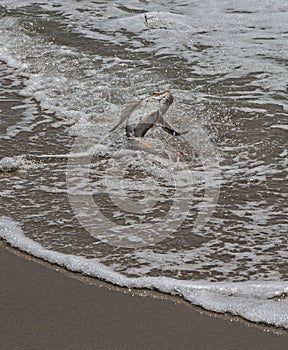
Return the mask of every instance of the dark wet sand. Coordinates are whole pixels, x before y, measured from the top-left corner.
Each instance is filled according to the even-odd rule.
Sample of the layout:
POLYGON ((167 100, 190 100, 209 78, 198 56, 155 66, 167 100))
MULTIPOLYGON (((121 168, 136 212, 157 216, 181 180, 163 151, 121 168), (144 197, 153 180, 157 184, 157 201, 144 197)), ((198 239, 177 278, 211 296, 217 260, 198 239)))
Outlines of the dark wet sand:
POLYGON ((0 305, 1 309, 0 318, 0 349, 7 350, 82 349, 153 349, 174 349, 179 350, 186 349, 253 350, 257 349, 265 350, 284 349, 288 348, 288 335, 279 335, 243 323, 212 316, 205 312, 201 314, 198 310, 179 302, 172 298, 162 299, 157 297, 134 295, 127 291, 126 293, 102 286, 100 282, 89 284, 78 279, 69 277, 69 274, 59 272, 35 261, 24 258, 13 253, 0 245, 0 305))

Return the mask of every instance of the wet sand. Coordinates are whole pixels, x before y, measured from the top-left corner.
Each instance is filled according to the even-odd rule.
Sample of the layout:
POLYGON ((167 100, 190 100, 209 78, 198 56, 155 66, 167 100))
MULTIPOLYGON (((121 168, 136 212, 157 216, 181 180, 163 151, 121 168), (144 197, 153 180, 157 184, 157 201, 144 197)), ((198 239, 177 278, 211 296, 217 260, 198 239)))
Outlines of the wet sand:
POLYGON ((0 305, 1 309, 0 318, 1 330, 0 349, 9 350, 88 349, 156 349, 201 349, 265 350, 284 349, 288 348, 288 339, 287 332, 281 335, 241 322, 214 316, 171 298, 162 298, 150 292, 135 293, 115 288, 108 288, 102 282, 96 281, 91 284, 88 278, 71 278, 73 274, 63 273, 27 258, 15 254, 0 244, 0 305))

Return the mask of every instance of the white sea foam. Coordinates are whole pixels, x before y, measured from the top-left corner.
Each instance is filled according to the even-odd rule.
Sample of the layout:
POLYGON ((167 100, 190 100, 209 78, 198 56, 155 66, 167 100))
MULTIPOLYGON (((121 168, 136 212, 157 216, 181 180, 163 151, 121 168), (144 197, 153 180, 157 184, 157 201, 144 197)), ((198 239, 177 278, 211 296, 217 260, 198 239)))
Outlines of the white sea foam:
POLYGON ((23 157, 21 156, 17 156, 13 157, 5 157, 0 160, 0 172, 12 172, 17 170, 20 166, 23 161, 23 157))
MULTIPOLYGON (((71 48, 54 44, 46 45, 38 37, 31 38, 24 30, 19 19, 7 16, 0 19, 0 60, 15 69, 15 76, 21 77, 23 85, 19 93, 27 102, 22 104, 23 109, 22 118, 16 125, 9 126, 6 131, 6 136, 13 137, 22 130, 30 131, 38 124, 32 122, 38 115, 38 111, 34 111, 29 99, 36 100, 45 116, 47 122, 51 123, 56 128, 60 126, 74 124, 70 133, 86 134, 92 124, 90 118, 104 121, 103 112, 113 110, 113 105, 110 101, 109 82, 109 77, 102 73, 98 66, 93 65, 95 60, 100 59, 97 55, 89 56, 80 54, 71 48), (50 115, 54 115, 58 118, 51 120, 50 115), (81 66, 81 72, 78 71, 81 66)), ((39 123, 43 123, 43 119, 39 123)))
POLYGON ((254 322, 259 322, 280 327, 288 328, 288 302, 286 296, 288 292, 288 282, 277 282, 273 281, 227 282, 183 281, 166 277, 143 277, 135 278, 127 277, 100 262, 97 258, 89 259, 82 256, 77 256, 70 254, 66 254, 45 248, 40 244, 29 238, 24 234, 19 224, 7 217, 0 216, 0 236, 12 246, 34 256, 45 260, 51 263, 60 265, 72 271, 78 272, 113 283, 113 284, 130 288, 143 288, 152 289, 179 296, 193 304, 198 305, 208 310, 215 311, 221 313, 228 312, 254 322))
POLYGON ((272 125, 271 128, 280 129, 284 130, 288 130, 288 125, 280 124, 276 124, 278 125, 272 125))
POLYGON ((23 171, 38 168, 43 166, 44 165, 38 162, 37 163, 37 158, 36 156, 34 161, 29 159, 27 159, 27 155, 18 155, 20 156, 6 157, 0 159, 0 172, 14 172, 18 170, 23 171))

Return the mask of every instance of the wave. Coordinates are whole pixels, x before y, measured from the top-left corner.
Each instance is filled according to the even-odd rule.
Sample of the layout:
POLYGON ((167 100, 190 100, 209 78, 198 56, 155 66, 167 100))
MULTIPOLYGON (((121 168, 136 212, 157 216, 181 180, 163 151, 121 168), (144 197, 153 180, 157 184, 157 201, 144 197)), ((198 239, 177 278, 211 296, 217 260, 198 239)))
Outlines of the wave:
POLYGON ((102 264, 97 258, 89 259, 82 256, 78 256, 70 254, 66 254, 45 248, 40 244, 29 238, 24 234, 19 224, 7 217, 0 217, 0 218, 0 236, 12 246, 38 258, 46 260, 50 263, 59 265, 71 271, 77 272, 112 283, 116 285, 131 288, 143 288, 150 289, 179 296, 193 304, 198 305, 208 310, 220 313, 230 313, 234 315, 240 316, 250 321, 267 324, 288 329, 288 301, 287 297, 288 289, 288 282, 263 282, 259 281, 239 282, 230 282, 180 281, 176 279, 165 277, 145 277, 135 278, 127 277, 102 264))

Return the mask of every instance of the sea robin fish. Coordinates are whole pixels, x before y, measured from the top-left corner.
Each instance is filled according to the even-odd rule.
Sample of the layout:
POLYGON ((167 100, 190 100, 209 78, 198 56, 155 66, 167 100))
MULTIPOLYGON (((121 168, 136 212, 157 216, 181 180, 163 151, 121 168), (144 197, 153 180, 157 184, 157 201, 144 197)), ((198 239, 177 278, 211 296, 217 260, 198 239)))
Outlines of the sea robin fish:
MULTIPOLYGON (((117 125, 110 130, 110 133, 115 132, 118 127, 126 121, 126 135, 129 142, 130 148, 135 149, 149 151, 147 152, 158 154, 160 150, 156 148, 156 143, 151 140, 144 140, 143 138, 148 131, 155 126, 159 126, 168 133, 174 136, 179 136, 187 132, 180 133, 165 120, 163 116, 173 102, 173 96, 167 89, 159 92, 155 92, 147 97, 131 103, 124 109, 120 117, 120 120, 117 125)), ((171 151, 180 156, 184 155, 181 151, 175 150, 171 151)))
POLYGON ((154 126, 158 126, 162 127, 165 131, 175 136, 182 135, 163 118, 163 116, 173 102, 173 96, 169 91, 165 90, 164 91, 156 92, 149 96, 145 98, 131 103, 125 108, 120 117, 120 121, 115 127, 110 130, 110 132, 115 131, 126 119, 126 134, 128 138, 144 137, 147 132, 154 126))

